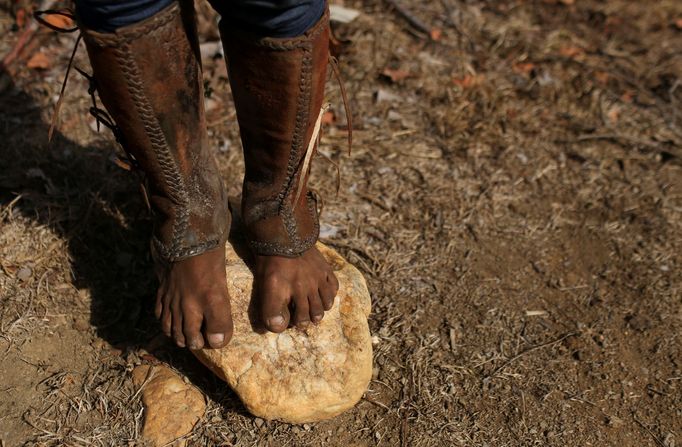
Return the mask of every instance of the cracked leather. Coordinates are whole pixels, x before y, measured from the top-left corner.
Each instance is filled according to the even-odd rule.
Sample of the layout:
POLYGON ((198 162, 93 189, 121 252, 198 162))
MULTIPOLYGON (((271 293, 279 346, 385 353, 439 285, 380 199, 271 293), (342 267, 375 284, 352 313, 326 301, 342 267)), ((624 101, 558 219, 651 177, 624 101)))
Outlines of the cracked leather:
POLYGON ((192 2, 178 2, 145 21, 119 29, 113 33, 100 33, 83 29, 83 34, 101 101, 116 123, 118 137, 124 149, 145 173, 149 201, 155 214, 155 225, 152 243, 154 254, 166 262, 174 262, 216 248, 226 240, 229 221, 226 196, 213 154, 209 151, 203 103, 203 84, 192 2))
POLYGON ((221 23, 221 34, 244 152, 246 169, 242 196, 241 213, 251 248, 257 254, 296 257, 314 245, 319 235, 317 205, 312 194, 303 187, 298 202, 294 203, 300 175, 308 176, 309 172, 302 172, 302 162, 323 102, 328 58, 329 32, 328 10, 317 23, 303 35, 295 38, 264 38, 250 35, 227 28, 221 23))

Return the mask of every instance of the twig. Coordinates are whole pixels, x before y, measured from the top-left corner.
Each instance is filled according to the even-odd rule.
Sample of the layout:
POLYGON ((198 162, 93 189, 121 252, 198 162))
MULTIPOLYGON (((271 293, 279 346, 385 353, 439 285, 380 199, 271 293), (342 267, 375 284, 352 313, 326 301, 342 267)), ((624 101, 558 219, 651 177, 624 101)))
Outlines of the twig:
POLYGON ((128 400, 129 403, 133 401, 143 389, 147 384, 152 379, 154 374, 153 372, 154 366, 150 365, 147 371, 145 378, 139 388, 128 400))
POLYGON ((634 413, 632 415, 634 421, 642 428, 654 439, 655 443, 661 447, 667 447, 665 443, 660 440, 653 432, 638 419, 634 413))
POLYGON ((2 61, 2 66, 6 68, 16 59, 18 55, 24 47, 31 39, 37 30, 38 28, 37 24, 33 23, 26 27, 19 37, 17 41, 13 47, 5 56, 2 61))
POLYGON ((662 144, 651 140, 643 139, 621 134, 611 133, 606 134, 584 134, 577 137, 577 141, 604 140, 609 140, 618 144, 625 146, 629 144, 636 146, 640 146, 655 151, 663 151, 677 158, 682 158, 682 152, 680 152, 674 148, 662 149, 662 144))
POLYGON ((445 21, 449 24, 454 28, 456 32, 463 36, 464 34, 454 19, 453 20, 454 11, 456 7, 447 0, 441 0, 441 3, 445 12, 445 21))
POLYGON ((656 149, 661 146, 652 141, 636 138, 621 134, 614 134, 584 134, 577 137, 577 141, 602 140, 611 140, 617 142, 625 141, 630 143, 644 146, 651 149, 656 149))
POLYGON ((382 408, 388 411, 390 411, 390 408, 384 404, 378 401, 377 401, 365 396, 365 397, 361 398, 366 401, 382 408))
POLYGON ((484 377, 483 380, 486 381, 492 378, 503 369, 510 365, 512 363, 528 353, 553 345, 557 344, 566 339, 570 337, 575 336, 579 334, 578 332, 573 332, 571 333, 567 333, 555 340, 540 344, 527 349, 518 354, 504 362, 503 364, 496 368, 489 374, 484 377))
POLYGON ((403 447, 409 445, 408 443, 409 437, 409 430, 408 419, 407 414, 404 414, 402 418, 401 424, 400 435, 401 447, 403 447))
POLYGON ((430 37, 432 29, 422 21, 416 17, 406 8, 399 3, 398 0, 386 0, 387 3, 392 6, 397 13, 405 19, 408 23, 419 31, 426 34, 430 37))
POLYGON ((20 200, 24 197, 20 194, 19 194, 0 210, 0 221, 4 220, 6 216, 11 216, 13 208, 19 200, 20 200))

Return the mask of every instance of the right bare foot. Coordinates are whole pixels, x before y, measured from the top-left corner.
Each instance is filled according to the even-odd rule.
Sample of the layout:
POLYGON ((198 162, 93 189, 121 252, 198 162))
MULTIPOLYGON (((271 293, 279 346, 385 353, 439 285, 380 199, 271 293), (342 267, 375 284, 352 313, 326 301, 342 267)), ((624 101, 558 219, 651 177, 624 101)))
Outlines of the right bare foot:
POLYGON ((225 256, 225 247, 221 247, 171 264, 169 268, 160 274, 160 285, 157 295, 155 313, 160 320, 164 333, 175 340, 176 344, 181 347, 187 346, 191 349, 199 349, 204 347, 217 348, 225 346, 232 336, 233 328, 229 297, 226 285, 225 256))

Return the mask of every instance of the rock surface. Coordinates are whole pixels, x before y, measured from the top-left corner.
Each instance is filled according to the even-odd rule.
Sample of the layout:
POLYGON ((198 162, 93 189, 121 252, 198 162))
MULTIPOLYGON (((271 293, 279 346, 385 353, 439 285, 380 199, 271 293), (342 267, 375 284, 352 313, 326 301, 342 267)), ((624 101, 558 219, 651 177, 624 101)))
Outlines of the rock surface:
POLYGON ((143 437, 154 446, 184 446, 185 442, 181 438, 189 433, 204 414, 206 406, 203 394, 193 386, 188 384, 177 374, 166 366, 158 365, 140 365, 133 370, 133 380, 135 385, 142 388, 142 399, 145 409, 143 432, 143 437))
POLYGON ((252 273, 235 251, 228 242, 226 268, 235 329, 231 342, 224 348, 218 350, 206 349, 193 351, 199 360, 230 385, 251 413, 265 419, 275 419, 292 423, 312 422, 333 417, 350 408, 360 400, 372 376, 372 345, 367 320, 371 306, 369 293, 363 275, 333 250, 319 243, 317 247, 333 267, 340 284, 333 308, 327 312, 319 325, 311 325, 305 330, 290 328, 279 335, 265 331, 259 323, 253 308, 249 308, 252 297, 252 273))

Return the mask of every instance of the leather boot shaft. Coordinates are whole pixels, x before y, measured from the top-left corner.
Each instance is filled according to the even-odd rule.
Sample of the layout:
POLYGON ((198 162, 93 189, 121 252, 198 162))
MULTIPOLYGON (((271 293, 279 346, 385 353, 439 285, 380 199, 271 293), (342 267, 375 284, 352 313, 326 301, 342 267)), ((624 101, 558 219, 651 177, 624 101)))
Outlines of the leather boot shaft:
POLYGON ((314 245, 319 235, 319 228, 316 202, 305 186, 308 174, 302 165, 323 103, 328 59, 329 31, 329 17, 326 11, 322 18, 302 36, 291 38, 261 38, 230 30, 221 23, 221 33, 243 146, 246 168, 242 198, 242 215, 251 247, 257 254, 296 257, 314 245))
POLYGON ((146 175, 149 200, 156 217, 153 241, 154 250, 164 261, 173 262, 215 248, 225 241, 228 229, 227 199, 214 158, 208 146, 203 101, 203 86, 192 2, 179 2, 142 22, 122 28, 113 33, 100 33, 83 29, 83 36, 89 55, 98 92, 102 102, 116 123, 120 143, 146 175))

